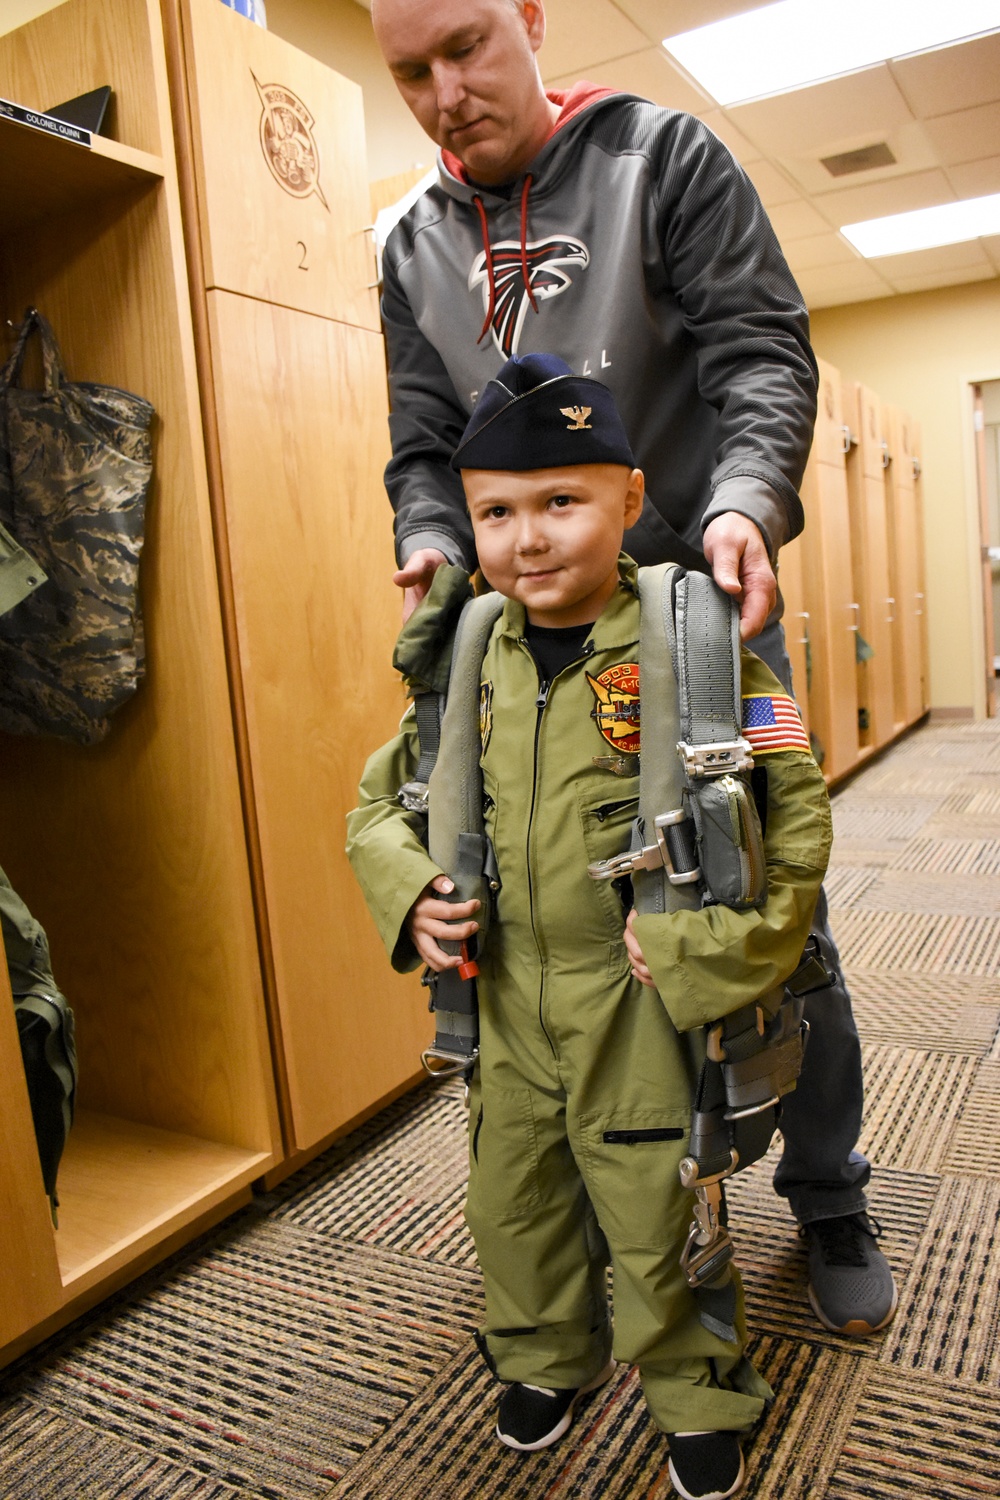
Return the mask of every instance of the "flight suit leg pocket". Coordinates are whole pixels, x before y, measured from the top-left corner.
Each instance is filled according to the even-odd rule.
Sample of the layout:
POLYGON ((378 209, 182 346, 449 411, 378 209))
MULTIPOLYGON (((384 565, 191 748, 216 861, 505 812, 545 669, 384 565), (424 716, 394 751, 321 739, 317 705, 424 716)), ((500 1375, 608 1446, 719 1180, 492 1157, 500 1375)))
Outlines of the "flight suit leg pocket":
POLYGON ((466 1212, 471 1227, 474 1220, 501 1223, 521 1218, 540 1208, 538 1141, 530 1091, 526 1089, 481 1089, 470 1098, 470 1174, 466 1212))
POLYGON ((683 1211, 681 1199, 687 1196, 679 1180, 679 1165, 688 1148, 690 1110, 650 1107, 624 1109, 607 1114, 582 1116, 578 1123, 582 1166, 590 1198, 613 1249, 625 1247, 663 1251, 678 1235, 683 1211))

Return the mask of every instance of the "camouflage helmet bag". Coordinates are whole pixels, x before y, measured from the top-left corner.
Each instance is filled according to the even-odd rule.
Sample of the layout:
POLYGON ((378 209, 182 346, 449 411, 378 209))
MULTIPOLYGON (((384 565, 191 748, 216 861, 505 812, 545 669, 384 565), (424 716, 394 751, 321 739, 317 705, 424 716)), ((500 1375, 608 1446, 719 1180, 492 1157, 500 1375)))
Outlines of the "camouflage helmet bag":
POLYGON ((0 618, 0 728, 16 734, 45 734, 83 744, 96 744, 108 734, 109 716, 135 692, 144 674, 143 634, 138 585, 146 497, 152 472, 151 405, 140 397, 109 386, 67 381, 53 331, 41 313, 31 308, 20 327, 14 352, 0 373, 0 523, 45 573, 47 581, 0 618), (25 391, 18 384, 26 347, 35 332, 41 337, 45 388, 25 391))

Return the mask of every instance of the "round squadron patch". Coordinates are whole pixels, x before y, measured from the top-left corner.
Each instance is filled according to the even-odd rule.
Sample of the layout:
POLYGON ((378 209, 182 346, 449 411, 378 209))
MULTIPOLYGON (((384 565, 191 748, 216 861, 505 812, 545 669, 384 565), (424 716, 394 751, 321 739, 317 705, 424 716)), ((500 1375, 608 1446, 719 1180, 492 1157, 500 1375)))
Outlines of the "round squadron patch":
POLYGON ((481 683, 480 696, 480 710, 479 719, 482 753, 485 754, 490 740, 493 724, 493 684, 489 681, 481 683))
POLYGON ((614 665, 596 677, 586 674, 597 703, 591 713, 603 738, 618 751, 625 754, 637 754, 640 747, 640 704, 638 663, 628 662, 614 665))

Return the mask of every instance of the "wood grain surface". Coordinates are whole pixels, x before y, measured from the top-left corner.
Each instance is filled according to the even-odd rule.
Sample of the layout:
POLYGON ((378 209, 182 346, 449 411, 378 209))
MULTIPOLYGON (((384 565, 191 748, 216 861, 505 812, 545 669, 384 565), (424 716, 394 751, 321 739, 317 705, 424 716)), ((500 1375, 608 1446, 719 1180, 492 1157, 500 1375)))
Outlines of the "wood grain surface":
POLYGON ((368 182, 365 173, 364 122, 360 87, 213 0, 183 0, 183 31, 193 127, 206 284, 375 330, 379 328, 368 182))
POLYGON ((302 1149, 325 1137, 410 1077, 429 1032, 425 1001, 414 977, 393 976, 344 855, 346 812, 356 804, 358 780, 367 755, 393 735, 406 703, 389 661, 399 624, 400 597, 392 585, 391 515, 380 480, 388 446, 382 336, 219 291, 208 294, 216 393, 240 657, 270 933, 297 1148, 302 1149))
POLYGON ((879 404, 873 392, 856 382, 844 382, 845 413, 856 442, 847 458, 847 469, 852 565, 857 600, 860 604, 859 623, 862 636, 875 653, 870 660, 857 664, 859 706, 866 708, 870 727, 859 734, 863 746, 877 747, 887 743, 894 733, 892 639, 887 521, 879 404))
POLYGON ((805 596, 810 617, 812 679, 809 697, 811 729, 826 751, 822 766, 825 777, 833 780, 851 769, 859 759, 855 638, 857 620, 851 564, 851 548, 839 372, 825 362, 819 361, 821 382, 816 434, 801 491, 807 522, 803 536, 805 596))

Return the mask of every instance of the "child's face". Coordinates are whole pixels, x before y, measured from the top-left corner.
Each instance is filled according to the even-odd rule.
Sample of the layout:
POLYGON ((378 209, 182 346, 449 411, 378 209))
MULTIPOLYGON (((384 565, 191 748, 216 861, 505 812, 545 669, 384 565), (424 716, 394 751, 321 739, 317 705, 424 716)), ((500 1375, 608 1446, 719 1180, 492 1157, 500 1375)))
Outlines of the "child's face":
POLYGON ((525 471, 463 470, 462 474, 482 573, 497 592, 524 603, 531 623, 552 628, 586 624, 596 619, 618 585, 617 561, 624 530, 637 521, 642 508, 644 486, 642 472, 611 463, 525 471))

